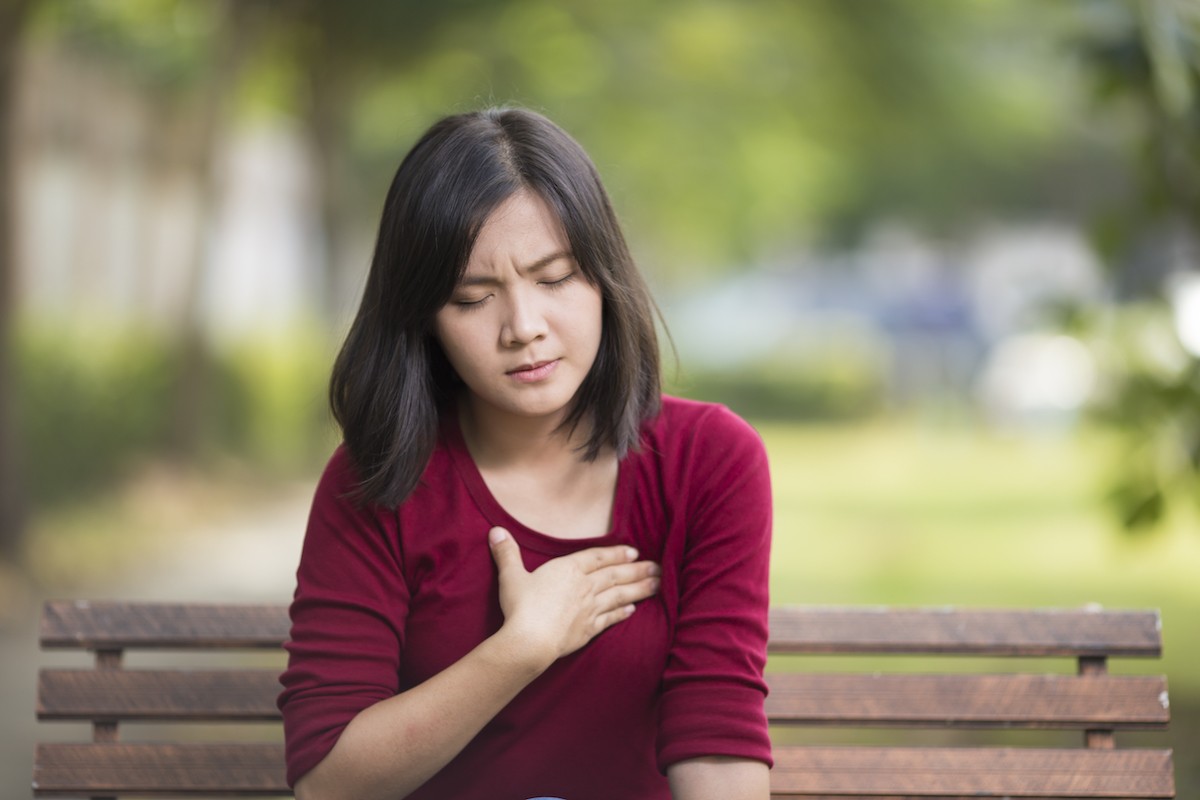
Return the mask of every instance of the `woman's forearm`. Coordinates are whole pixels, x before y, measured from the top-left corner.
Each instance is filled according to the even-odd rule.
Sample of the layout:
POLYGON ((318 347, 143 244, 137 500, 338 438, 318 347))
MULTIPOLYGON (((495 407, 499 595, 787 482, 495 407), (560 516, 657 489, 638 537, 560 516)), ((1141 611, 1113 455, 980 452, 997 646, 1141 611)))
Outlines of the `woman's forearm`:
POLYGON ((670 765, 667 770, 673 800, 769 800, 769 772, 766 764, 755 760, 716 756, 686 760, 670 765))
POLYGON ((350 722, 326 757, 295 784, 297 800, 393 800, 409 795, 448 763, 524 688, 561 657, 577 650, 605 629, 629 617, 635 604, 658 591, 658 567, 650 562, 635 562, 637 551, 627 546, 592 548, 552 559, 531 573, 525 570, 518 546, 506 531, 495 527, 488 538, 499 573, 500 605, 506 619, 500 630, 449 667, 415 687, 360 711, 350 722))
POLYGON ((525 651, 518 640, 501 630, 454 664, 418 686, 363 710, 349 723, 328 755, 295 785, 297 800, 375 800, 397 800, 418 788, 461 751, 484 726, 553 661, 525 651))

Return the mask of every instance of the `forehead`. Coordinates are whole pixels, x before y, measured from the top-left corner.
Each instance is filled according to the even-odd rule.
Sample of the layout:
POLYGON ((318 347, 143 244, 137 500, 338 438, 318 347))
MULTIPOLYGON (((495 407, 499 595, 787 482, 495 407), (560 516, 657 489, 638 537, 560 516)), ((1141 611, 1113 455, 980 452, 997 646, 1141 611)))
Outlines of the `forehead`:
POLYGON ((480 229, 467 264, 467 270, 491 268, 501 263, 529 264, 537 261, 552 253, 570 250, 569 242, 562 224, 557 215, 541 197, 529 190, 520 190, 506 199, 489 215, 480 229))

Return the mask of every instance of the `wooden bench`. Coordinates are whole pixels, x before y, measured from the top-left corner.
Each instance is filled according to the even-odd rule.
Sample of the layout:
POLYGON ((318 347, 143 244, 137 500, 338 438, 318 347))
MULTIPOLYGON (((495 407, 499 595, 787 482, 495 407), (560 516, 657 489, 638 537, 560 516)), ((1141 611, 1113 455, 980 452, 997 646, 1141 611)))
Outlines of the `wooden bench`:
MULTIPOLYGON (((1006 611, 856 608, 773 608, 768 709, 776 742, 772 797, 847 798, 1174 798, 1171 750, 1115 747, 1115 731, 1166 728, 1169 718, 1165 678, 1108 674, 1107 663, 1111 657, 1157 657, 1162 653, 1158 613, 1085 610, 1006 611), (1025 729, 1020 742, 960 742, 970 729, 1025 729), (963 671, 976 663, 960 656, 982 657, 984 673, 963 671), (886 728, 906 728, 886 743, 877 740, 886 728), (862 740, 830 745, 838 735, 862 740), (1074 742, 1046 742, 1047 737, 1070 737, 1074 742), (923 735, 947 741, 921 742, 923 735), (998 674, 997 662, 1012 666, 998 674)), ((38 744, 34 768, 35 797, 200 796, 288 796, 275 700, 288 625, 285 607, 272 605, 192 605, 53 602, 46 604, 40 632, 43 648, 83 648, 95 653, 93 669, 42 669, 38 680, 38 719, 87 721, 93 725, 93 742, 38 744), (125 652, 144 649, 189 651, 187 668, 132 668, 122 665, 125 652), (278 650, 272 665, 247 667, 244 654, 220 667, 190 668, 201 651, 278 650), (178 731, 151 741, 119 741, 118 732, 142 733, 143 726, 124 723, 183 723, 178 731), (204 723, 227 723, 215 733, 204 723)))

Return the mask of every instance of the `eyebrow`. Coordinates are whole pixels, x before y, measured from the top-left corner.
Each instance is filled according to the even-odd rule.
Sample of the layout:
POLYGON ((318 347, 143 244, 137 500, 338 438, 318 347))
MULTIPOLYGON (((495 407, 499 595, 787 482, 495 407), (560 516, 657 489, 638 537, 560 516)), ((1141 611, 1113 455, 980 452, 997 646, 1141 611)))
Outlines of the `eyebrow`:
MULTIPOLYGON (((546 255, 523 267, 518 267, 518 272, 523 274, 538 271, 563 258, 573 258, 571 252, 564 250, 546 255)), ((459 281, 458 286, 465 287, 484 285, 494 285, 500 283, 496 278, 489 276, 465 276, 459 281)))

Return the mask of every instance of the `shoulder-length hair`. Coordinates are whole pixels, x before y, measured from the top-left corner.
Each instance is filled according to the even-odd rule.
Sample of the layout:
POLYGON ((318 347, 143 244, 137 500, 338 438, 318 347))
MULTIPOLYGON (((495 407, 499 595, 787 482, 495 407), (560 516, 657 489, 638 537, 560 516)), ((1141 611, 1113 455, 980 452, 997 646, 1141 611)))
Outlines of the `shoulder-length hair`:
POLYGON ((411 149, 399 167, 388 191, 363 299, 333 368, 330 390, 331 407, 360 478, 360 500, 395 507, 414 491, 437 441, 440 415, 454 396, 458 381, 433 334, 434 315, 446 304, 462 276, 479 231, 492 211, 519 189, 533 191, 557 214, 581 272, 602 291, 602 337, 597 355, 563 424, 570 431, 583 424, 589 433, 581 457, 593 461, 606 446, 621 456, 637 446, 642 422, 656 415, 660 406, 660 374, 653 301, 631 255, 597 171, 582 147, 552 121, 527 109, 488 109, 447 117, 434 124, 411 149))

